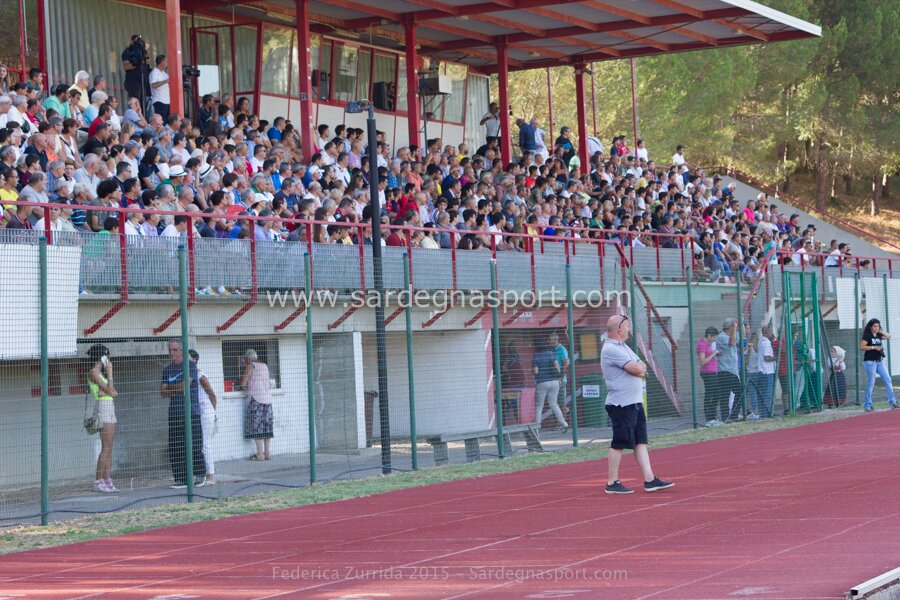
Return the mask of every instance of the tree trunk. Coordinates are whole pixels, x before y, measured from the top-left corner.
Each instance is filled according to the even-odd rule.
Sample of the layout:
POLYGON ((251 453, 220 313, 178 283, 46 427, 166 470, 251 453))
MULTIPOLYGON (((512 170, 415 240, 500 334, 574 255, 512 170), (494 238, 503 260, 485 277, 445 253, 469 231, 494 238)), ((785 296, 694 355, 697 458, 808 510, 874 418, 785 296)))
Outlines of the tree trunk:
POLYGON ((846 174, 842 176, 844 186, 845 194, 850 195, 852 194, 852 182, 853 180, 851 174, 846 174))
POLYGON ((829 164, 827 159, 825 145, 821 143, 818 148, 816 159, 815 180, 816 184, 816 199, 815 204, 818 211, 823 212, 827 210, 830 179, 829 175, 829 164))
POLYGON ((882 174, 877 172, 873 176, 871 204, 871 215, 876 217, 879 213, 881 208, 882 190, 883 186, 882 181, 882 174))

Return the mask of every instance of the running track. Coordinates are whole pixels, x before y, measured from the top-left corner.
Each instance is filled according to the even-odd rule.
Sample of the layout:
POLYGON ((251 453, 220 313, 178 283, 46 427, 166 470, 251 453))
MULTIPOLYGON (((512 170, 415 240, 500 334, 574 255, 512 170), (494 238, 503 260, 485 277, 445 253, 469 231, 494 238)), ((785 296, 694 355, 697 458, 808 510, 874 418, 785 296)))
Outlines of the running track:
MULTIPOLYGON (((897 566, 900 555, 900 411, 882 412, 798 428, 653 451, 655 471, 678 485, 662 493, 607 497, 600 488, 606 461, 564 465, 388 493, 377 496, 174 527, 0 558, 0 596, 48 599, 94 598, 341 599, 560 598, 599 599, 840 598, 851 586, 897 566)), ((638 470, 627 456, 622 480, 633 483, 638 470)))

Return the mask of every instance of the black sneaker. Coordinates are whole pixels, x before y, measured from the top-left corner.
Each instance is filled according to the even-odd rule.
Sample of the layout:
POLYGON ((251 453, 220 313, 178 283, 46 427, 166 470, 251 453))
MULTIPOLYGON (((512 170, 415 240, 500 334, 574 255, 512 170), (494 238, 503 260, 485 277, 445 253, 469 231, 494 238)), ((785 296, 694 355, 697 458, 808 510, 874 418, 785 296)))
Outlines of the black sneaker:
POLYGON ((630 494, 635 492, 631 489, 625 486, 617 479, 613 484, 607 484, 605 487, 605 492, 608 494, 630 494))
POLYGON ((653 492, 665 489, 672 487, 675 483, 667 482, 662 480, 655 476, 652 481, 644 483, 644 488, 646 492, 653 492))

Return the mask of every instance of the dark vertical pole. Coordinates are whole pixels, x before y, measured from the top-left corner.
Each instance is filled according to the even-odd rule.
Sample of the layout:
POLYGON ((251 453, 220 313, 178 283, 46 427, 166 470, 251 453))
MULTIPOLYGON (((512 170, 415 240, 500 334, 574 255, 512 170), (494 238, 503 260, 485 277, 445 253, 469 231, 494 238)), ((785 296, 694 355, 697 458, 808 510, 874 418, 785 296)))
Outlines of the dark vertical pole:
MULTIPOLYGON (((47 239, 41 236, 39 250, 40 272, 40 307, 41 385, 41 525, 47 525, 49 517, 49 412, 49 360, 48 337, 48 276, 47 239)), ((49 208, 45 212, 45 220, 49 221, 49 208)))
POLYGON ((374 286, 377 297, 375 310, 376 328, 376 346, 379 392, 379 408, 382 472, 387 475, 392 471, 391 462, 390 425, 386 347, 385 320, 383 300, 384 292, 380 218, 381 210, 378 188, 378 172, 376 136, 377 131, 373 104, 368 107, 367 129, 370 191, 372 214, 372 250, 374 286))
POLYGON ((186 265, 186 246, 182 243, 178 246, 179 266, 180 308, 183 384, 184 437, 186 478, 188 501, 193 503, 194 489, 193 447, 192 422, 193 418, 191 406, 191 384, 190 361, 188 353, 189 349, 188 299, 186 265))

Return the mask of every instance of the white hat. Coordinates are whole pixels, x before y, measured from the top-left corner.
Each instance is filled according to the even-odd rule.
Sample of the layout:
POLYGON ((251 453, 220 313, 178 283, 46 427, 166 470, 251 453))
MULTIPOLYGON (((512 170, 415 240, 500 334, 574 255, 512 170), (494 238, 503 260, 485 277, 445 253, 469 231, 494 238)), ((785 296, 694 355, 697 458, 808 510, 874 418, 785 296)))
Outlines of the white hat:
POLYGON ((182 177, 186 175, 185 169, 180 165, 175 165, 170 168, 169 173, 169 178, 182 177))

